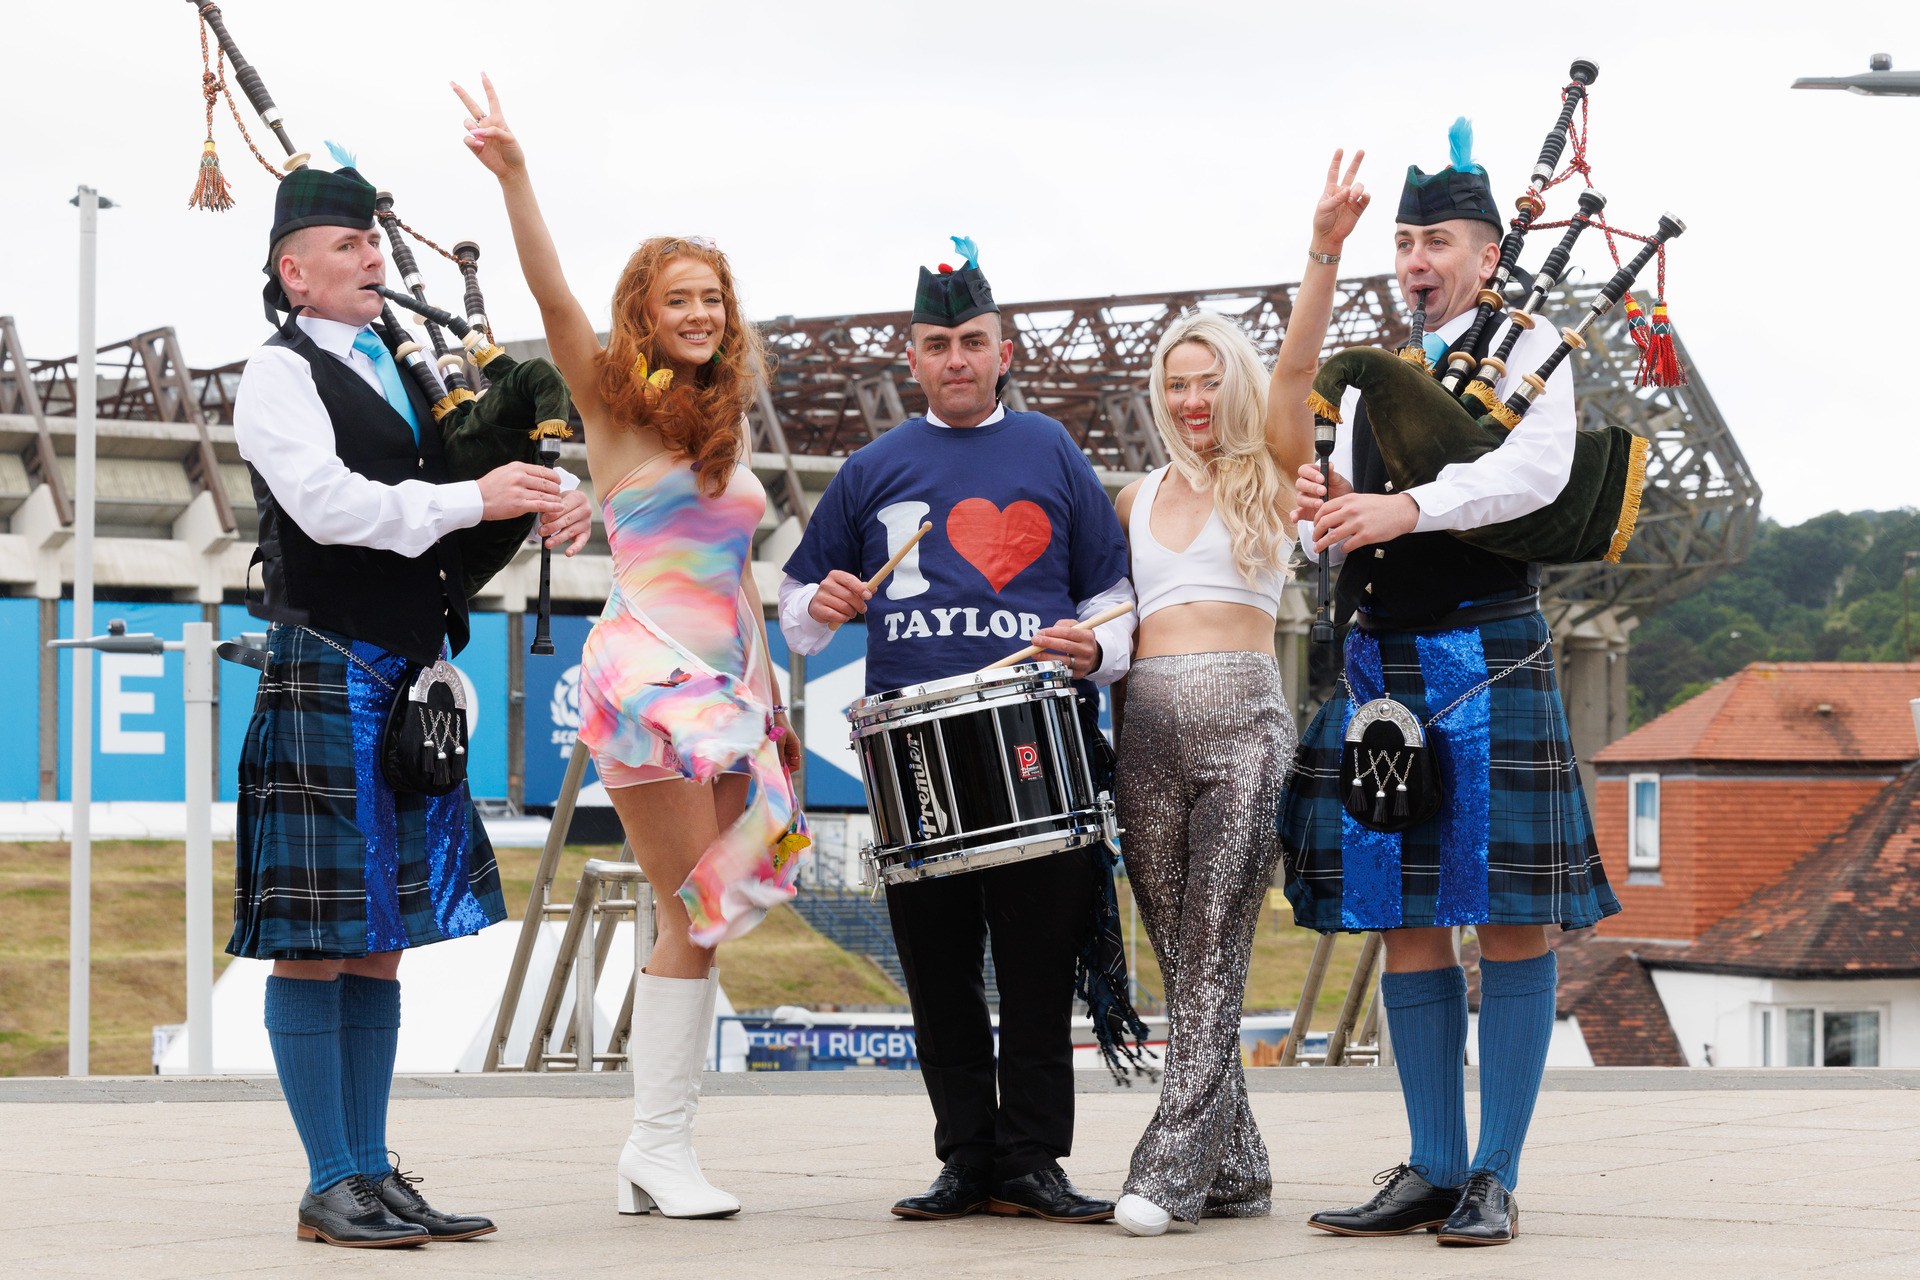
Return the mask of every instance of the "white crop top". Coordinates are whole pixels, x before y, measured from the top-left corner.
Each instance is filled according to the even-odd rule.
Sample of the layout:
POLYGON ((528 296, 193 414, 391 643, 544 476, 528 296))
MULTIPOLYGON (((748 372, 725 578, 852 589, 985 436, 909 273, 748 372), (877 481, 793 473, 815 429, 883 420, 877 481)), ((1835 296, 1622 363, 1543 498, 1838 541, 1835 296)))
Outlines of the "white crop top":
MULTIPOLYGON (((1173 553, 1156 540, 1151 529, 1151 512, 1161 481, 1169 469, 1164 467, 1147 474, 1130 512, 1129 535, 1137 618, 1142 619, 1161 609, 1183 603, 1214 601, 1250 605, 1276 617, 1286 575, 1282 569, 1268 569, 1258 574, 1257 585, 1250 586, 1235 563, 1229 532, 1216 509, 1184 552, 1173 553)), ((1291 554, 1293 542, 1283 536, 1280 549, 1282 562, 1291 554)))

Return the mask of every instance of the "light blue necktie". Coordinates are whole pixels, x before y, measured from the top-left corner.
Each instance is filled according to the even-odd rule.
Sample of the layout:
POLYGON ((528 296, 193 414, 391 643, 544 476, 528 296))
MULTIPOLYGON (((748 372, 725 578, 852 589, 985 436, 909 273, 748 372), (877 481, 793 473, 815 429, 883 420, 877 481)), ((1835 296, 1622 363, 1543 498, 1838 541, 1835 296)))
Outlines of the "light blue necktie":
POLYGON ((353 347, 369 357, 373 363, 387 401, 406 421, 413 432, 415 443, 419 444, 419 427, 414 409, 408 396, 395 360, 379 337, 370 329, 363 329, 355 336, 353 347))

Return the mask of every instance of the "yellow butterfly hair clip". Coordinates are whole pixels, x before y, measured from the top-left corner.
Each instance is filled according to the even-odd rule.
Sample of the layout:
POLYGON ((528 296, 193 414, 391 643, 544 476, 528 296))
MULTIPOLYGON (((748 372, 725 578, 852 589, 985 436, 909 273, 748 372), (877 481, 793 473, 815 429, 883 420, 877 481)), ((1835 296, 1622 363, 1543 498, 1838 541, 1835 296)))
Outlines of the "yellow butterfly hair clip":
POLYGON ((656 404, 662 395, 670 388, 673 378, 672 368, 664 367, 650 372, 649 362, 643 353, 637 353, 630 371, 635 380, 644 384, 643 394, 648 404, 656 404))

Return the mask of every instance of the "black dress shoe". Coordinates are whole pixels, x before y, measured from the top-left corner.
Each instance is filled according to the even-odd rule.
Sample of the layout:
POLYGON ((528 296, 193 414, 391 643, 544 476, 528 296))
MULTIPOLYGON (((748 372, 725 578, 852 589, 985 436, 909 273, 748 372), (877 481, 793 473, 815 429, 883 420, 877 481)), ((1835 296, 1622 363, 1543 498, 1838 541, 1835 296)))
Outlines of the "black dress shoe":
POLYGON ((1435 1187, 1414 1167, 1404 1163, 1375 1177, 1382 1189, 1364 1205, 1344 1210, 1323 1211, 1310 1216, 1309 1225, 1335 1234, 1365 1237, 1399 1235, 1422 1229, 1435 1230, 1446 1222, 1460 1200, 1460 1190, 1435 1187))
POLYGON ((1438 1239, 1441 1244, 1474 1245, 1492 1245, 1510 1243, 1517 1234, 1517 1201, 1490 1170, 1473 1171, 1459 1192, 1457 1205, 1440 1229, 1438 1239))
POLYGON ((421 1178, 398 1170, 396 1165, 376 1186, 381 1202, 390 1214, 402 1221, 424 1227, 434 1241, 454 1241, 470 1239, 492 1233, 498 1229, 491 1220, 482 1216, 448 1214, 433 1208, 415 1188, 421 1178))
POLYGON ((297 1237, 337 1246, 371 1248, 412 1246, 425 1243, 431 1238, 424 1227, 398 1219, 387 1211, 372 1181, 356 1173, 320 1193, 308 1192, 302 1198, 297 1215, 297 1237))
POLYGON ((1005 1216, 1031 1216, 1054 1222, 1073 1223, 1092 1223, 1112 1220, 1115 1202, 1081 1195, 1058 1165, 1052 1165, 1003 1182, 989 1204, 989 1213, 1005 1216))
POLYGON ((890 1208, 893 1214, 908 1219, 938 1221, 956 1219, 978 1212, 987 1207, 990 1199, 989 1182, 987 1172, 949 1161, 926 1192, 900 1200, 890 1208))

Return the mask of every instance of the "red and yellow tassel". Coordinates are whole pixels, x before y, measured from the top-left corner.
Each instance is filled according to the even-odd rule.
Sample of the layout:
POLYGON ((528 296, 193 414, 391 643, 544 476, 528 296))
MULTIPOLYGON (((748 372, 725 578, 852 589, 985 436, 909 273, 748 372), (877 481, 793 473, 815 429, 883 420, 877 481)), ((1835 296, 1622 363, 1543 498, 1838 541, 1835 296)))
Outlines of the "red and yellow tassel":
POLYGON ((1672 335, 1672 326, 1664 299, 1659 299, 1654 306, 1649 332, 1636 378, 1637 384, 1642 386, 1671 387, 1688 385, 1687 375, 1678 358, 1672 335))
POLYGON ((1624 311, 1628 321, 1628 332, 1631 339, 1643 352, 1648 348, 1650 339, 1646 316, 1630 290, 1624 298, 1624 311))

